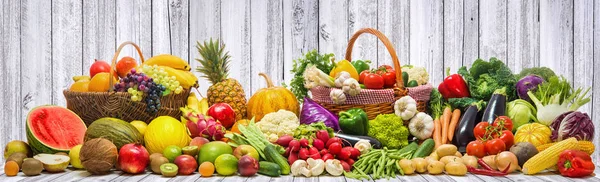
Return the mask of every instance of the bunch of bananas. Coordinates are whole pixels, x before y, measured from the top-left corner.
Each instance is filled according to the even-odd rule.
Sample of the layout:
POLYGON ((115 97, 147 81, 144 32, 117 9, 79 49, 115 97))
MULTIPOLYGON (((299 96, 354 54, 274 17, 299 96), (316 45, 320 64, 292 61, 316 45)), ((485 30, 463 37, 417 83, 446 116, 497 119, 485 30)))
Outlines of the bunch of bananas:
POLYGON ((199 100, 195 93, 193 92, 191 92, 187 100, 187 106, 192 109, 195 110, 204 115, 206 115, 209 107, 208 101, 206 98, 202 97, 203 98, 199 100))
POLYGON ((184 60, 176 56, 168 54, 162 54, 150 58, 142 63, 145 65, 149 65, 151 66, 156 65, 164 69, 165 72, 170 76, 174 76, 176 79, 184 89, 189 89, 192 87, 198 87, 198 80, 196 76, 191 72, 191 66, 184 60))

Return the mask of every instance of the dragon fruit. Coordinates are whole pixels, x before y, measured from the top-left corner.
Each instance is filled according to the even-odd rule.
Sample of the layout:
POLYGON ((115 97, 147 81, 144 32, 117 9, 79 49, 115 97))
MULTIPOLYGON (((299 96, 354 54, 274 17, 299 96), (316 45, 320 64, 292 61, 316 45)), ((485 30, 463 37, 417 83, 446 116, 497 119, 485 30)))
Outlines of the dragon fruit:
POLYGON ((192 138, 200 136, 208 139, 212 141, 218 141, 223 138, 226 131, 225 127, 223 127, 221 123, 213 118, 209 116, 205 116, 196 110, 197 109, 190 108, 186 106, 179 109, 182 111, 181 122, 187 127, 189 136, 192 138))

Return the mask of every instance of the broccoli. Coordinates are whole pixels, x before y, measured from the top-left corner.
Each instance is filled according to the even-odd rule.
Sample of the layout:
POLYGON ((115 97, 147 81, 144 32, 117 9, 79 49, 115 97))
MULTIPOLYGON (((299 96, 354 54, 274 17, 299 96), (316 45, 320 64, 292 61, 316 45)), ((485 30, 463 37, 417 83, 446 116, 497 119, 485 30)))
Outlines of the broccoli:
POLYGON ((479 100, 473 98, 467 97, 463 97, 465 98, 452 98, 448 99, 448 102, 451 107, 461 109, 461 110, 468 107, 474 104, 478 104, 482 107, 485 107, 487 103, 485 101, 479 100))
POLYGON ((525 68, 517 75, 516 76, 518 80, 519 80, 528 75, 532 74, 536 75, 540 77, 546 81, 549 81, 550 78, 556 76, 555 72, 554 71, 547 67, 535 67, 533 68, 525 68))
POLYGON ((507 99, 509 101, 516 99, 515 85, 517 80, 510 69, 502 61, 492 57, 489 62, 479 59, 477 59, 469 70, 464 66, 459 69, 458 73, 464 78, 467 83, 472 97, 479 100, 489 100, 495 90, 506 87, 507 99))
POLYGON ((396 149, 401 148, 408 145, 408 140, 409 132, 407 127, 403 126, 403 122, 401 118, 394 114, 381 114, 374 119, 369 121, 369 127, 368 136, 372 137, 376 139, 381 142, 383 146, 392 149, 396 149))

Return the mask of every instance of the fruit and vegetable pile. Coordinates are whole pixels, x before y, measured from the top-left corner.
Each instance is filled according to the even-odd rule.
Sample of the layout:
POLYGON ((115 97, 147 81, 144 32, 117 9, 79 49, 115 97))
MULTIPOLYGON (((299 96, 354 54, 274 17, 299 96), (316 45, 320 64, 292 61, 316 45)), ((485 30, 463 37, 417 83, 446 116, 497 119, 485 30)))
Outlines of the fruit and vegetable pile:
MULTIPOLYGON (((147 168, 153 173, 168 177, 199 174, 204 177, 237 175, 248 176, 259 174, 274 177, 289 175, 311 177, 323 175, 342 176, 359 179, 378 179, 420 173, 458 175, 475 174, 479 175, 502 176, 512 173, 536 174, 546 170, 554 171, 568 177, 583 177, 591 175, 596 167, 590 156, 594 151, 594 126, 588 114, 576 110, 590 101, 587 89, 575 88, 563 77, 544 67, 525 69, 515 75, 502 61, 492 58, 488 61, 478 59, 469 67, 461 67, 456 74, 449 74, 431 93, 427 112, 418 112, 416 100, 410 96, 401 97, 393 103, 394 112, 381 114, 370 120, 365 110, 358 108, 332 112, 311 99, 309 89, 318 86, 337 88, 330 95, 333 102, 342 104, 346 98, 361 95, 361 89, 385 89, 395 87, 395 70, 387 65, 376 67, 368 61, 333 60, 333 54, 320 54, 313 50, 294 61, 292 82, 286 87, 275 86, 267 74, 261 73, 268 86, 256 91, 247 102, 245 92, 237 80, 229 76, 230 57, 223 43, 211 40, 197 44, 199 66, 196 70, 212 83, 207 92, 207 97, 199 99, 194 93, 190 94, 179 118, 160 116, 147 123, 142 121, 128 121, 106 116, 86 125, 75 112, 60 106, 40 106, 31 110, 26 119, 27 142, 15 140, 7 144, 4 152, 6 176, 16 176, 20 171, 27 176, 37 176, 44 170, 52 173, 64 171, 69 166, 99 175, 111 173, 114 169, 133 174, 145 173, 147 168)), ((92 65, 89 76, 77 76, 70 90, 81 92, 106 91, 130 92, 132 101, 145 102, 148 106, 146 112, 155 112, 160 106, 159 95, 178 94, 197 85, 196 79, 190 72, 191 68, 180 58, 170 55, 158 55, 139 65, 129 56, 119 61, 112 76, 108 63, 98 61, 92 65)), ((405 64, 402 75, 407 88, 428 84, 429 75, 424 68, 405 64)))

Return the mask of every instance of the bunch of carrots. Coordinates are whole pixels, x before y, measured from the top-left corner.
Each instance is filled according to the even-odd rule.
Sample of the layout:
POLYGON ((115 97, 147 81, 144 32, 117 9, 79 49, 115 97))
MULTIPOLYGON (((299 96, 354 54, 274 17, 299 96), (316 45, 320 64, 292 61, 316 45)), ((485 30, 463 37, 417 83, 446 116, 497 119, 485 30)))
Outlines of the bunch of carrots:
POLYGON ((454 136, 455 130, 458 125, 459 119, 460 121, 461 111, 457 109, 452 110, 450 106, 446 106, 441 117, 434 120, 434 125, 433 138, 435 142, 435 148, 443 144, 447 144, 452 142, 454 136))

